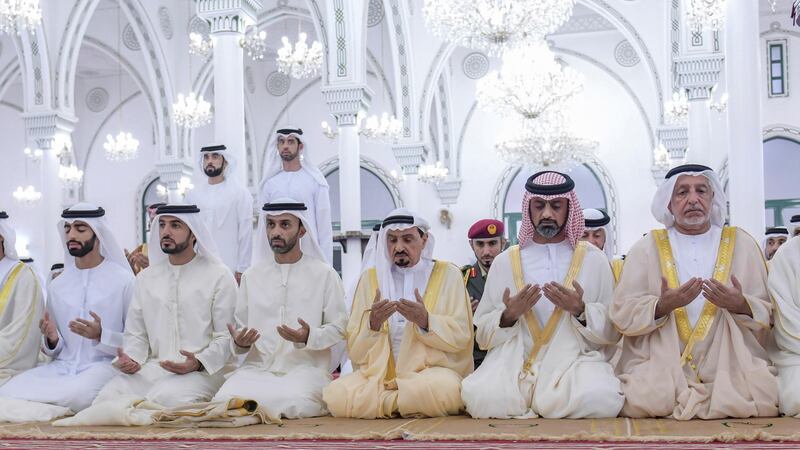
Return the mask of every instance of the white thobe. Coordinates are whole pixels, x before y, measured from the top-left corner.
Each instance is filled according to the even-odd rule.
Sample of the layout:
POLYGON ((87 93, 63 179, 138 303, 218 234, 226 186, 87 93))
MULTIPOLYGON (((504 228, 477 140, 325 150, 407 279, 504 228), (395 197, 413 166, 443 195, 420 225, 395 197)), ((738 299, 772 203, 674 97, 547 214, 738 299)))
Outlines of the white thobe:
POLYGON ((36 365, 38 359, 41 335, 38 325, 43 313, 44 301, 40 285, 36 276, 28 266, 21 266, 14 281, 9 279, 13 271, 21 262, 4 256, 0 261, 0 293, 7 290, 7 298, 0 297, 0 302, 5 302, 0 308, 0 386, 15 375, 36 365))
POLYGON ((224 381, 223 370, 230 356, 228 323, 233 323, 233 314, 236 298, 236 284, 228 269, 218 260, 198 254, 186 265, 173 265, 167 260, 146 269, 138 275, 125 329, 124 352, 143 367, 134 375, 120 374, 105 386, 97 397, 94 407, 101 403, 132 396, 143 398, 162 406, 171 407, 182 404, 208 401, 224 381), (181 350, 192 352, 203 366, 203 370, 181 375, 173 374, 160 367, 159 361, 185 362, 186 357, 180 354, 181 350))
MULTIPOLYGON (((512 327, 500 328, 500 320, 504 310, 503 293, 507 287, 513 297, 518 291, 512 272, 511 250, 505 251, 494 260, 488 275, 483 297, 475 314, 476 340, 488 353, 480 367, 462 382, 462 397, 471 416, 478 418, 544 417, 549 418, 583 418, 616 417, 625 400, 620 392, 620 385, 609 362, 620 336, 608 320, 607 307, 611 300, 614 281, 606 256, 596 247, 584 244, 587 250, 576 280, 583 289, 584 314, 577 318, 564 311, 556 325, 551 339, 540 348, 528 371, 524 367, 535 342, 523 316, 512 327)), ((553 281, 563 284, 574 251, 567 241, 557 244, 539 245, 534 243, 519 251, 524 283, 541 285, 553 281)), ((556 307, 543 295, 533 307, 543 329, 556 307)))
MULTIPOLYGON (((53 358, 51 362, 34 368, 17 375, 0 388, 0 396, 66 407, 75 413, 90 405, 100 390, 117 373, 110 364, 122 342, 122 334, 133 289, 134 277, 131 271, 107 260, 94 268, 81 270, 74 268, 66 270, 50 284, 46 309, 57 327, 59 338, 56 347, 50 350, 42 335, 42 351, 53 358), (87 339, 71 332, 68 325, 70 321, 80 318, 92 321, 91 310, 101 318, 102 328, 101 339, 97 341, 87 339)), ((23 408, 14 413, 19 417, 25 417, 27 413, 23 408)))
MULTIPOLYGON (((687 235, 676 231, 674 227, 668 228, 668 234, 671 247, 678 274, 679 282, 684 283, 694 277, 699 277, 705 280, 712 278, 715 265, 722 232, 721 227, 713 226, 705 233, 697 235, 687 235)), ((705 300, 702 291, 692 302, 685 306, 686 312, 693 327, 701 315, 705 300)))
MULTIPOLYGON (((412 301, 416 301, 415 290, 419 290, 421 296, 424 294, 435 263, 431 260, 421 259, 418 263, 411 267, 407 268, 402 268, 392 264, 391 271, 394 286, 395 298, 389 298, 383 292, 387 299, 395 301, 403 299, 412 301)), ((394 312, 388 320, 390 340, 390 346, 392 350, 392 354, 396 364, 399 355, 406 322, 406 318, 398 312, 394 312)), ((424 330, 418 330, 424 333, 424 330)))
POLYGON ((268 203, 280 198, 289 198, 305 204, 309 208, 305 212, 305 216, 318 242, 324 256, 331 264, 333 255, 333 244, 330 200, 328 188, 319 184, 304 167, 297 171, 281 171, 264 183, 260 196, 260 203, 268 203))
POLYGON ((800 381, 800 237, 794 237, 780 247, 771 261, 768 282, 769 290, 775 305, 775 318, 774 331, 775 345, 770 350, 770 357, 778 370, 779 411, 783 414, 800 418, 800 390, 797 385, 800 381))
POLYGON ((347 318, 341 280, 333 268, 324 262, 304 255, 295 264, 277 264, 272 257, 252 267, 242 276, 235 313, 237 328, 255 328, 262 336, 249 350, 237 346, 231 341, 234 353, 246 355, 242 366, 234 372, 214 397, 215 402, 235 397, 256 400, 271 419, 313 417, 328 414, 322 398, 322 390, 331 380, 330 369, 331 347, 343 340, 347 318), (295 344, 284 339, 277 333, 277 326, 286 325, 294 329, 299 328, 298 318, 302 318, 310 327, 307 344, 295 344))
POLYGON ((197 205, 205 224, 216 242, 220 257, 230 271, 242 273, 249 267, 252 257, 253 223, 253 198, 246 188, 232 181, 224 181, 214 185, 204 184, 189 192, 186 197, 187 203, 197 205))

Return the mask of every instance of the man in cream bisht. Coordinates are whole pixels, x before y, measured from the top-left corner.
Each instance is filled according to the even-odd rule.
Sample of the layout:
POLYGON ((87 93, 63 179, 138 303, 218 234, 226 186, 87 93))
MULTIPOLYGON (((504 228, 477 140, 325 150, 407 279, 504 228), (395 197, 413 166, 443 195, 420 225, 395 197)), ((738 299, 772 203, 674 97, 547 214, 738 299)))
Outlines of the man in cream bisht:
POLYGON ((769 289, 776 306, 774 329, 774 337, 777 345, 771 349, 771 358, 778 370, 779 402, 779 410, 783 414, 800 418, 800 350, 800 238, 795 237, 779 248, 774 257, 770 262, 770 270, 768 282, 769 289))
POLYGON ((343 340, 346 317, 342 284, 338 274, 324 259, 304 215, 306 205, 287 198, 264 205, 256 242, 256 262, 242 277, 236 310, 236 329, 230 326, 234 354, 246 354, 243 365, 232 374, 214 397, 214 401, 235 398, 256 400, 269 419, 313 417, 328 414, 322 399, 322 388, 332 380, 329 369, 332 346, 343 340))
POLYGON ((207 228, 216 241, 219 258, 234 274, 238 282, 244 270, 248 268, 252 260, 253 206, 253 199, 248 189, 237 182, 230 174, 235 174, 237 161, 233 153, 229 152, 225 145, 210 145, 201 148, 198 157, 202 180, 198 181, 196 187, 187 193, 186 202, 197 205, 207 228))
POLYGON ((404 209, 396 209, 384 221, 379 235, 374 267, 362 273, 354 298, 346 333, 348 348, 354 371, 335 380, 324 389, 323 397, 332 415, 337 417, 374 418, 421 416, 435 417, 458 414, 463 408, 460 392, 461 380, 473 369, 471 307, 459 269, 451 263, 432 260, 434 240, 426 221, 404 209))
POLYGON ((326 261, 331 264, 333 256, 331 210, 328 184, 324 176, 311 160, 304 142, 302 129, 292 126, 286 126, 276 131, 275 148, 267 152, 259 195, 259 204, 271 203, 280 198, 293 198, 307 206, 306 219, 318 242, 326 261))
POLYGON ((113 365, 121 372, 104 387, 91 407, 75 417, 58 421, 58 425, 136 425, 150 423, 149 417, 142 423, 133 407, 143 400, 150 404, 166 407, 208 401, 224 382, 223 370, 230 355, 230 337, 226 325, 232 322, 236 295, 236 284, 228 269, 218 258, 214 241, 199 216, 199 209, 194 205, 166 205, 158 208, 149 243, 160 242, 159 248, 150 250, 150 266, 138 274, 126 324, 124 342, 113 365))
POLYGON ((44 306, 43 295, 39 281, 31 269, 19 260, 15 249, 16 233, 9 223, 9 215, 4 211, 0 211, 0 386, 15 375, 34 366, 38 359, 41 334, 38 325, 43 313, 44 306))
POLYGON ((619 383, 609 362, 619 337, 607 317, 607 308, 612 296, 613 278, 607 258, 598 248, 580 240, 584 226, 584 220, 572 179, 558 172, 546 171, 535 174, 528 179, 522 204, 523 220, 519 235, 520 244, 505 251, 495 259, 489 272, 483 297, 476 312, 477 343, 489 352, 480 367, 463 382, 462 395, 469 414, 476 418, 587 418, 616 417, 623 403, 619 383))
POLYGON ((763 255, 758 243, 741 229, 724 225, 725 195, 717 176, 710 168, 693 163, 672 168, 666 175, 666 180, 658 189, 652 204, 652 213, 666 228, 651 231, 631 248, 610 309, 610 318, 625 337, 617 371, 627 400, 621 414, 630 417, 671 417, 680 420, 734 417, 773 416, 777 414, 777 380, 765 348, 771 321, 772 309, 767 288, 767 275, 763 255))
POLYGON ((122 343, 124 324, 133 289, 134 277, 123 252, 113 235, 102 208, 86 203, 79 203, 63 211, 58 227, 64 247, 65 271, 49 285, 46 313, 38 323, 42 335, 42 350, 52 361, 21 373, 0 387, 0 420, 13 421, 45 421, 84 409, 90 405, 100 390, 115 374, 111 361, 122 343))

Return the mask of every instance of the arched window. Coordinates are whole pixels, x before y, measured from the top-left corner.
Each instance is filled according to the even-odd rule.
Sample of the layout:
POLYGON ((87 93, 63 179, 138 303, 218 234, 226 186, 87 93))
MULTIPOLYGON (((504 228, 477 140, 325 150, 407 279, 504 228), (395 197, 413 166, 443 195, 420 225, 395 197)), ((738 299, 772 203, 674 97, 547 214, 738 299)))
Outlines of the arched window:
MULTIPOLYGON (((391 190, 378 175, 361 166, 360 171, 361 205, 362 217, 361 230, 368 235, 374 225, 381 222, 389 213, 397 207, 391 190)), ((334 233, 341 230, 340 212, 339 169, 337 167, 325 176, 330 188, 331 217, 334 233)), ((334 266, 337 271, 341 271, 341 249, 340 245, 334 245, 334 266)))
POLYGON ((147 242, 147 234, 150 228, 148 213, 146 208, 150 205, 161 202, 166 202, 166 189, 158 176, 148 183, 140 199, 141 202, 139 206, 140 215, 139 220, 139 230, 141 230, 140 242, 147 242))
MULTIPOLYGON (((606 195, 603 186, 596 174, 590 167, 584 164, 571 169, 567 173, 575 182, 577 194, 582 208, 594 208, 608 212, 606 195)), ((505 197, 503 212, 503 217, 511 244, 516 244, 518 231, 521 225, 522 217, 521 205, 527 179, 536 171, 526 168, 519 170, 510 185, 505 197)))
POLYGON ((800 214, 800 186, 796 181, 796 171, 800 164, 800 142, 785 138, 777 137, 764 142, 765 213, 766 226, 779 226, 787 224, 792 215, 800 214))

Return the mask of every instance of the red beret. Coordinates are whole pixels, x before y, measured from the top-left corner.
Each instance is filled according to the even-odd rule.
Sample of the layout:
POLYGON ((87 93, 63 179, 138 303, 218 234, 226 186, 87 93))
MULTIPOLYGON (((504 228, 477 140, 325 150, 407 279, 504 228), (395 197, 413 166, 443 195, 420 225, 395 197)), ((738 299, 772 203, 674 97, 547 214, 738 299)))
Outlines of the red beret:
POLYGON ((491 219, 482 219, 471 226, 468 232, 468 239, 489 239, 499 237, 503 237, 504 233, 504 224, 502 221, 491 219))

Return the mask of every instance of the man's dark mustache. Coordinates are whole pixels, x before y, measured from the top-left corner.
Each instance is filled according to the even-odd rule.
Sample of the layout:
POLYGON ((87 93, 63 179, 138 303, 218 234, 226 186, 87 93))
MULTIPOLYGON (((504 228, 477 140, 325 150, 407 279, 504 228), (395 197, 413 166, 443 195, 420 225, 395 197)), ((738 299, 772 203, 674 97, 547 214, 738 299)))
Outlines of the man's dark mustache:
POLYGON ((404 251, 394 252, 394 256, 408 256, 408 254, 404 251))
POLYGON ((72 244, 77 244, 82 246, 83 244, 82 242, 75 240, 69 240, 67 243, 67 245, 72 244))

